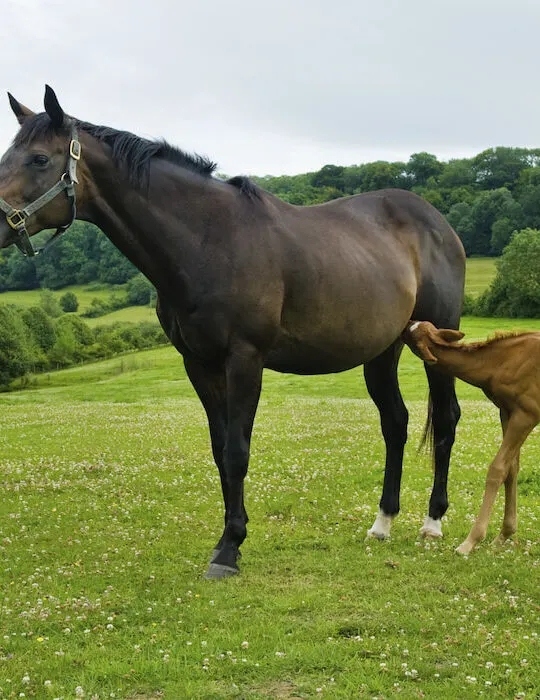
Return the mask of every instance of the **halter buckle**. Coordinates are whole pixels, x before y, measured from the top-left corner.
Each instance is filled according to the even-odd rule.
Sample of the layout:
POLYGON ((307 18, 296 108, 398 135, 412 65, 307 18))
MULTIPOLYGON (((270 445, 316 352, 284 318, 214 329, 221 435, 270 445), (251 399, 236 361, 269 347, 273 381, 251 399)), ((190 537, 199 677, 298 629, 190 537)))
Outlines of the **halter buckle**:
POLYGON ((25 218, 24 214, 19 210, 15 210, 10 214, 6 216, 7 221, 12 229, 17 230, 20 226, 24 224, 25 218))
POLYGON ((79 141, 73 138, 70 143, 69 153, 72 158, 77 161, 81 159, 81 145, 79 141))

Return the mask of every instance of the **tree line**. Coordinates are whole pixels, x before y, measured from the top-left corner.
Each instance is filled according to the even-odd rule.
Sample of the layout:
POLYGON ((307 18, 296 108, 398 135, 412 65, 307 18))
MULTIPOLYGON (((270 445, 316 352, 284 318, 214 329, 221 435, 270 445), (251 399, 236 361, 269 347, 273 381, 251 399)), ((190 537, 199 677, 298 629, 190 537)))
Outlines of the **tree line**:
POLYGON ((412 154, 407 162, 378 161, 349 167, 329 164, 315 172, 292 176, 254 178, 260 186, 288 202, 299 205, 317 204, 344 196, 387 188, 400 188, 412 191, 426 199, 445 216, 461 238, 468 256, 499 256, 509 242, 514 231, 529 228, 540 229, 540 149, 498 147, 486 150, 471 158, 453 159, 446 162, 439 161, 435 155, 425 152, 412 154))
POLYGON ((76 364, 110 357, 127 351, 144 349, 167 343, 167 338, 157 322, 142 322, 135 324, 113 324, 91 327, 80 317, 72 313, 64 313, 50 290, 44 290, 39 305, 24 308, 5 304, 0 304, 0 388, 6 388, 16 379, 47 370, 64 368, 76 364))

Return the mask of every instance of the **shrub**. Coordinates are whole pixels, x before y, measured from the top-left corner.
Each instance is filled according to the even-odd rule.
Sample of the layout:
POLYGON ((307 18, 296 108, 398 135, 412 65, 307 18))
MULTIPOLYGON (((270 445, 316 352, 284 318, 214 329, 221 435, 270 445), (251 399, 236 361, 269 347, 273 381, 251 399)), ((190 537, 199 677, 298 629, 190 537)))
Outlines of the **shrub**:
POLYGON ((79 303, 76 295, 72 292, 67 292, 60 297, 59 302, 61 307, 64 312, 68 313, 77 311, 79 307, 79 303))

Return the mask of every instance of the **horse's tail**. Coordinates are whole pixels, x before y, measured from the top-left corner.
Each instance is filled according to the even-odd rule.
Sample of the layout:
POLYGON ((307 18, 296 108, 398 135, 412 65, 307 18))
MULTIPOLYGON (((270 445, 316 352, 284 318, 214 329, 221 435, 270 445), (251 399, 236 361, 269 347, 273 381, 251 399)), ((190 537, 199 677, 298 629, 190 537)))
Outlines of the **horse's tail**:
POLYGON ((433 414, 433 400, 430 392, 428 401, 427 416, 422 438, 417 452, 419 452, 426 448, 434 461, 434 437, 433 414))

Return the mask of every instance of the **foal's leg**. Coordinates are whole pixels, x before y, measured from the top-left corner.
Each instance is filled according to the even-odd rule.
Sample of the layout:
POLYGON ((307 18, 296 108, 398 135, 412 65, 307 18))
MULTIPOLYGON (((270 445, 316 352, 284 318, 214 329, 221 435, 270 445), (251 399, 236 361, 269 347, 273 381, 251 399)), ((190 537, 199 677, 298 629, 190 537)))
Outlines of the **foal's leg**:
POLYGON ((528 435, 537 423, 522 411, 514 413, 510 416, 501 447, 493 461, 489 466, 483 500, 478 516, 467 538, 455 551, 464 554, 469 554, 479 541, 483 540, 486 534, 492 508, 499 488, 508 475, 510 470, 517 460, 521 446, 528 435))
POLYGON ((504 482, 505 490, 505 508, 502 526, 500 534, 493 540, 493 545, 501 545, 515 533, 517 529, 517 480, 519 469, 519 452, 511 466, 508 474, 504 482))
POLYGON ((244 480, 247 473, 253 424, 261 390, 263 363, 261 355, 252 347, 247 344, 236 348, 226 361, 227 411, 227 425, 223 455, 223 465, 226 483, 226 504, 227 510, 225 526, 218 551, 208 569, 207 578, 221 578, 238 573, 237 561, 240 554, 239 549, 247 534, 247 518, 243 504, 244 480))
POLYGON ((455 437, 456 427, 460 417, 460 411, 455 392, 455 382, 454 378, 441 373, 434 368, 426 365, 426 374, 428 379, 432 409, 431 419, 433 428, 434 454, 434 481, 429 504, 428 514, 420 531, 422 537, 442 537, 441 519, 448 507, 447 485, 450 456, 455 437))
MULTIPOLYGON (((511 465, 507 476, 504 482, 505 490, 505 508, 501 532, 493 541, 493 545, 502 545, 510 536, 514 534, 517 528, 517 477, 519 469, 519 450, 518 455, 511 465)), ((503 439, 506 432, 509 418, 508 414, 504 409, 500 409, 500 417, 503 435, 503 439)))
POLYGON ((364 366, 364 373, 367 387, 370 395, 379 410, 382 431, 386 447, 386 458, 383 490, 379 506, 379 512, 373 525, 368 531, 367 535, 382 540, 389 536, 392 518, 399 512, 400 506, 399 500, 404 447, 407 440, 408 412, 403 401, 399 388, 397 376, 397 368, 403 345, 398 341, 383 353, 364 366))

